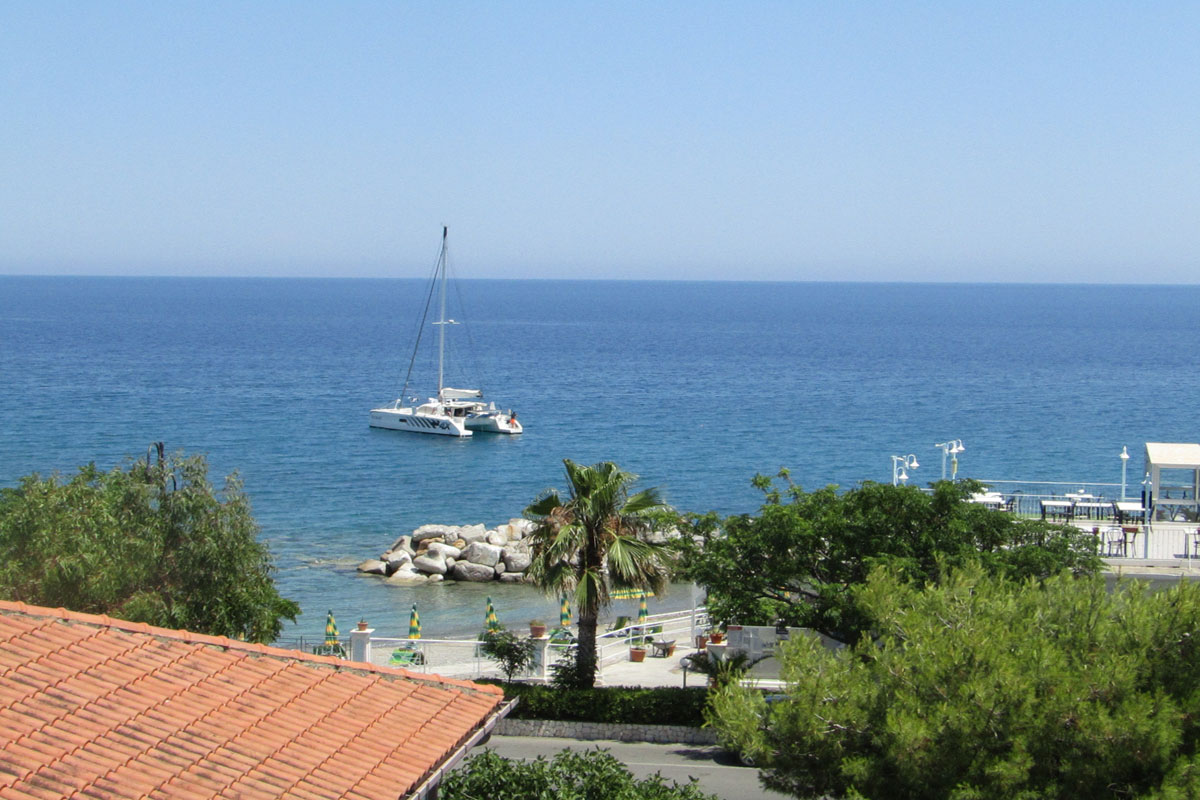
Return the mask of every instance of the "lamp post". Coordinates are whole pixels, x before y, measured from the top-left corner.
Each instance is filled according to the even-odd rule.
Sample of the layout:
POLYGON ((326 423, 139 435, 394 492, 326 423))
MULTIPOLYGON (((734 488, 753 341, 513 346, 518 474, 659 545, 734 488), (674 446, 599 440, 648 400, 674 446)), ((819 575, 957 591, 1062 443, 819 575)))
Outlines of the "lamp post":
POLYGON ((919 467, 916 456, 913 453, 903 456, 892 455, 893 469, 892 482, 895 487, 899 483, 906 483, 908 479, 908 475, 905 469, 915 469, 919 467))
POLYGON ((942 480, 946 480, 946 460, 948 455, 954 455, 952 462, 953 468, 952 479, 956 479, 957 467, 957 454, 966 450, 961 439, 954 439, 943 443, 935 444, 935 447, 942 449, 942 480))
POLYGON ((1130 456, 1127 451, 1127 447, 1123 446, 1121 454, 1119 456, 1122 463, 1122 487, 1121 498, 1123 502, 1126 498, 1127 472, 1127 466, 1130 456))
POLYGON ((1142 502, 1145 528, 1149 531, 1153 514, 1154 487, 1150 472, 1146 472, 1142 484, 1142 502))

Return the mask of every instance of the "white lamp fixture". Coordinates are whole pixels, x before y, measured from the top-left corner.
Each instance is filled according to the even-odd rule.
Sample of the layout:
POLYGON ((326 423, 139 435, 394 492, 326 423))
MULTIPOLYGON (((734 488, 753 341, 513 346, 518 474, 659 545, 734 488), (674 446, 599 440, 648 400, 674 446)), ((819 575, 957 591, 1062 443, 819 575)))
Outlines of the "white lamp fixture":
POLYGON ((942 449, 942 480, 946 479, 947 465, 946 460, 948 455, 953 455, 953 470, 952 479, 956 478, 957 468, 957 454, 966 450, 961 439, 954 439, 943 443, 938 443, 933 446, 942 449))
POLYGON ((914 453, 903 456, 892 455, 893 469, 892 481, 894 486, 900 483, 906 483, 909 477, 907 473, 906 469, 917 469, 919 464, 914 453))
POLYGON ((1123 446, 1122 451, 1119 457, 1122 463, 1122 487, 1121 498, 1123 502, 1126 498, 1127 494, 1126 490, 1127 484, 1127 466, 1130 456, 1127 451, 1127 447, 1123 446))

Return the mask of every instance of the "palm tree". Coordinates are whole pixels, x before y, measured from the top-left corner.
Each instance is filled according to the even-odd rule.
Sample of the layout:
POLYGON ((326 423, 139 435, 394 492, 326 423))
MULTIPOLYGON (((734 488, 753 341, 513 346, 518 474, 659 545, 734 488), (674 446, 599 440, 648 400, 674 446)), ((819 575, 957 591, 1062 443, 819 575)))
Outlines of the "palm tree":
POLYGON ((660 593, 667 581, 667 550, 637 537, 649 528, 648 514, 666 508, 653 488, 629 496, 629 488, 638 478, 609 461, 585 467, 564 458, 570 496, 565 500, 552 488, 525 509, 525 516, 537 524, 529 537, 532 561, 527 574, 547 595, 570 594, 575 599, 579 629, 577 658, 579 686, 593 687, 596 668, 596 632, 599 612, 610 604, 610 589, 641 589, 660 593))

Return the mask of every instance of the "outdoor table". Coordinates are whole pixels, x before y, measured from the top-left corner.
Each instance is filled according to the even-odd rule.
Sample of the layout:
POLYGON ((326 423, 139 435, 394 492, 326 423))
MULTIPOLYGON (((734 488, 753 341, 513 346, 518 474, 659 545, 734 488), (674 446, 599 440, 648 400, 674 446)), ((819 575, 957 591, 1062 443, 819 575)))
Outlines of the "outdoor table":
POLYGON ((998 509, 1004 505, 1004 499, 1002 495, 998 493, 979 493, 973 495, 969 498, 969 502, 979 504, 989 508, 994 508, 998 509))
POLYGON ((1140 502, 1136 502, 1118 501, 1113 504, 1115 508, 1117 522, 1121 524, 1125 523, 1130 517, 1135 517, 1139 519, 1144 519, 1145 514, 1145 510, 1140 502))
POLYGON ((1044 521, 1049 513, 1052 517, 1057 516, 1061 516, 1068 520, 1072 519, 1072 509, 1074 504, 1070 501, 1066 500, 1041 500, 1042 513, 1041 517, 1044 521))
POLYGON ((1077 518, 1081 513, 1088 519, 1104 519, 1114 513, 1113 503, 1109 502, 1076 502, 1074 505, 1074 513, 1077 518))

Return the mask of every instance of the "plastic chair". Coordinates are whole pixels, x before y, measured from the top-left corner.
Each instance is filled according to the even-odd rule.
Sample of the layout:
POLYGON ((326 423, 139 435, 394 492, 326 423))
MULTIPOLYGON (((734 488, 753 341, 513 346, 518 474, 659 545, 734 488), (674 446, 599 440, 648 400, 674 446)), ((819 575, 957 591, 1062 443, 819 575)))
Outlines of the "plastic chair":
POLYGON ((419 650, 403 646, 394 650, 391 655, 388 662, 389 666, 402 667, 417 666, 425 664, 424 654, 419 650))
POLYGON ((325 643, 313 646, 312 651, 314 655, 332 656, 344 659, 349 658, 344 647, 341 643, 325 643))

